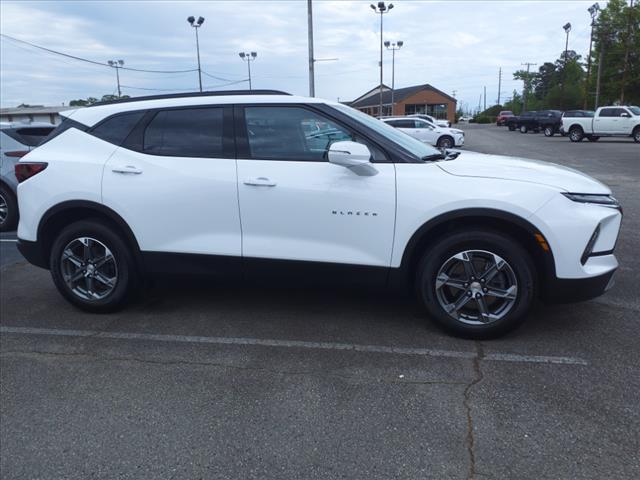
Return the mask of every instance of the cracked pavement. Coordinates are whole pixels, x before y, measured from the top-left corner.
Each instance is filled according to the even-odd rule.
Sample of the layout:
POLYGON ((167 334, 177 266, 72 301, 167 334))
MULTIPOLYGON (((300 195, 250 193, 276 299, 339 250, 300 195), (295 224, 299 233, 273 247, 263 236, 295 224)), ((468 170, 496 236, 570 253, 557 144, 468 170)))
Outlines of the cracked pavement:
POLYGON ((18 261, 5 262, 0 270, 0 471, 2 478, 135 479, 153 478, 458 479, 640 479, 640 368, 638 330, 640 306, 637 294, 640 212, 638 146, 622 140, 572 144, 566 139, 511 133, 493 126, 468 126, 467 148, 557 161, 581 169, 610 184, 625 208, 623 231, 617 249, 621 266, 614 289, 599 299, 577 305, 538 306, 521 329, 499 340, 475 342, 448 337, 426 320, 408 299, 371 292, 297 289, 289 290, 175 284, 148 289, 130 309, 111 315, 89 315, 73 309, 56 293, 47 272, 18 261), (197 339, 237 339, 227 344, 197 339))

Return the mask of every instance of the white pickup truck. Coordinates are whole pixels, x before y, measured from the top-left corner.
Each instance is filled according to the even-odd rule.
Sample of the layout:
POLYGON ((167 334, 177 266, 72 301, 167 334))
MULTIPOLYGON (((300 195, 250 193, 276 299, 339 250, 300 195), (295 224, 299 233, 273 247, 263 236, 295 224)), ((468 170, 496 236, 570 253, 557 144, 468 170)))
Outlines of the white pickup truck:
POLYGON ((636 106, 608 106, 598 108, 593 117, 563 117, 562 124, 563 131, 568 133, 569 137, 572 142, 579 142, 586 138, 590 141, 597 141, 600 137, 609 136, 631 136, 636 142, 640 143, 640 108, 636 106))

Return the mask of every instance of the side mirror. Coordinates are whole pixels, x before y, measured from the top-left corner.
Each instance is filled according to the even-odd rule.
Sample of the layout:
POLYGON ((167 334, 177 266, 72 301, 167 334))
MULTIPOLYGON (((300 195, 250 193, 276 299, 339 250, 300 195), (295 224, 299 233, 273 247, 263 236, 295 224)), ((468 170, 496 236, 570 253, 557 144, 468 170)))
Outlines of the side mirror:
POLYGON ((345 167, 357 174, 361 176, 372 176, 377 174, 378 172, 370 162, 371 157, 371 153, 367 146, 353 141, 341 141, 332 143, 329 148, 328 155, 329 162, 338 165, 345 167))
POLYGON ((630 118, 630 115, 628 113, 624 112, 620 114, 620 117, 629 118, 630 118))

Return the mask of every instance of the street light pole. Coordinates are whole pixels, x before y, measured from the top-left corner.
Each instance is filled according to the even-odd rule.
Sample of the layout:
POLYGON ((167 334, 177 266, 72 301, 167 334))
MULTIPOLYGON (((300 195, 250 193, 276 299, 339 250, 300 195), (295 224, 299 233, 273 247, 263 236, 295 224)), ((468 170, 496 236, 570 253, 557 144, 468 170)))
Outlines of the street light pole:
POLYGON ((565 110, 566 107, 566 100, 564 95, 565 89, 566 78, 566 74, 568 59, 568 45, 569 33, 571 30, 571 25, 568 21, 563 27, 566 33, 565 55, 564 55, 563 78, 561 89, 561 93, 562 103, 565 110))
POLYGON ((391 101, 391 114, 394 115, 395 105, 395 100, 394 96, 395 92, 395 51, 400 49, 403 45, 403 41, 399 41, 395 42, 385 41, 384 45, 387 49, 392 51, 392 78, 391 101))
POLYGON ((591 28, 589 50, 587 69, 585 80, 585 92, 584 96, 583 109, 587 110, 588 106, 589 90, 590 78, 590 74, 592 59, 592 49, 594 28, 596 24, 596 18, 600 9, 599 5, 597 2, 588 8, 588 11, 591 17, 591 28))
POLYGON ((239 52, 239 56, 242 60, 247 62, 248 70, 249 90, 252 90, 251 75, 250 63, 255 60, 257 56, 257 52, 252 52, 248 53, 244 52, 239 52))
POLYGON ((201 67, 199 49, 199 43, 198 30, 202 25, 204 21, 204 17, 198 17, 197 22, 194 16, 191 16, 186 19, 195 30, 196 41, 197 51, 198 73, 199 83, 199 91, 202 92, 202 86, 201 67))
POLYGON ((120 59, 121 60, 110 60, 106 63, 110 66, 116 69, 118 97, 122 97, 121 90, 121 89, 119 77, 119 68, 123 66, 124 65, 124 61, 120 59))
POLYGON ((314 58, 313 37, 313 25, 312 4, 312 0, 307 0, 308 32, 308 46, 309 80, 309 96, 314 98, 315 94, 314 64, 315 62, 314 58))
POLYGON ((379 98, 379 110, 378 112, 379 116, 383 116, 382 107, 383 83, 383 15, 391 10, 395 6, 390 3, 387 7, 383 1, 379 1, 376 8, 376 6, 372 4, 370 6, 376 14, 380 14, 380 75, 379 98))

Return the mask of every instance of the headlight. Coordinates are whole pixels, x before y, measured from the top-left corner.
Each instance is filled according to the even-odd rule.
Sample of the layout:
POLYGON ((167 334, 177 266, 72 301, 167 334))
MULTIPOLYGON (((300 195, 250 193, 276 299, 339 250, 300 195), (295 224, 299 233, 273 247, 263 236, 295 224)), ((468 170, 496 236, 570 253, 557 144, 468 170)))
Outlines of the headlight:
POLYGON ((569 199, 576 202, 583 203, 594 204, 618 208, 620 208, 620 204, 613 196, 605 194, 591 194, 573 193, 569 193, 563 192, 562 194, 569 199))

